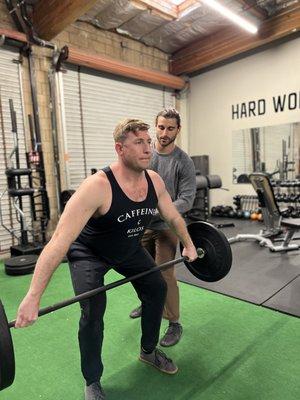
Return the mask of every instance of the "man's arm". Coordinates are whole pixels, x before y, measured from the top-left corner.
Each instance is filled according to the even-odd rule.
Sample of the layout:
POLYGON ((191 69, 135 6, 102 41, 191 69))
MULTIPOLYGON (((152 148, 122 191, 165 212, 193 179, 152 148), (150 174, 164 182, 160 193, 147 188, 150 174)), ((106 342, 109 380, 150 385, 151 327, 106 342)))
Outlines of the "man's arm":
POLYGON ((23 327, 31 324, 38 318, 38 310, 41 297, 49 282, 53 273, 60 263, 62 259, 67 252, 72 242, 76 239, 88 220, 102 204, 104 197, 105 178, 98 174, 86 179, 68 202, 51 239, 45 247, 39 257, 37 262, 32 280, 28 291, 19 308, 16 321, 15 327, 23 327))
POLYGON ((174 205, 170 196, 166 189, 165 185, 159 175, 153 171, 148 171, 153 181, 156 191, 158 199, 158 203, 157 207, 161 215, 165 221, 176 234, 184 247, 182 254, 188 257, 190 261, 195 260, 198 256, 194 245, 187 230, 186 225, 184 220, 179 213, 174 205))
POLYGON ((196 173, 194 164, 192 160, 186 154, 186 157, 182 157, 181 160, 180 171, 180 175, 178 181, 178 190, 176 194, 176 198, 177 197, 173 203, 176 208, 180 214, 184 214, 192 208, 195 199, 196 189, 196 173))

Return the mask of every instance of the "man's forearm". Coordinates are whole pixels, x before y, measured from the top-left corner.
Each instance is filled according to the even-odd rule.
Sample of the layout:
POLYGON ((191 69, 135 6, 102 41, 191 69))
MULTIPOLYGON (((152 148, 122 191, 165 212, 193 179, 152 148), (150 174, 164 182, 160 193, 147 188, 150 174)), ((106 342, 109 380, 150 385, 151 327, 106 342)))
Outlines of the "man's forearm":
POLYGON ((28 293, 33 297, 39 300, 44 292, 51 277, 54 272, 60 263, 66 252, 66 247, 63 245, 55 245, 50 241, 45 247, 38 259, 28 293))
POLYGON ((185 222, 183 218, 179 215, 174 218, 173 219, 168 221, 168 224, 170 227, 176 234, 181 242, 184 246, 184 247, 188 247, 193 246, 193 243, 191 239, 187 230, 185 222))

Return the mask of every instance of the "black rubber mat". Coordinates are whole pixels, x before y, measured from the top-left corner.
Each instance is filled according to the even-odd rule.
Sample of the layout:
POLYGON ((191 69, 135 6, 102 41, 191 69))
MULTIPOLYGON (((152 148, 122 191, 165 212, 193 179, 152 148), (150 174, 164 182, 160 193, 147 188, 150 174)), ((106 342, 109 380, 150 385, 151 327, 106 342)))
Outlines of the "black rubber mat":
POLYGON ((267 301, 263 303, 263 306, 269 308, 289 314, 294 315, 300 317, 300 274, 295 279, 283 288, 277 293, 273 296, 267 301))
MULTIPOLYGON (((292 302, 287 299, 289 295, 289 285, 296 284, 295 278, 300 274, 300 251, 294 251, 286 253, 272 253, 266 248, 260 247, 258 243, 252 242, 240 242, 232 244, 233 259, 233 263, 231 271, 223 280, 213 283, 202 282, 196 279, 183 265, 176 268, 176 272, 178 280, 184 282, 240 299, 256 304, 269 306, 283 312, 286 307, 291 315, 299 315, 300 309, 299 305, 300 301, 300 289, 297 294, 293 292, 293 296, 296 297, 292 302)), ((234 228, 221 228, 227 237, 231 237, 238 233, 258 233, 262 226, 262 224, 253 221, 235 220, 212 221, 215 223, 232 222, 236 223, 234 228)), ((298 281, 298 290, 300 285, 298 281)))

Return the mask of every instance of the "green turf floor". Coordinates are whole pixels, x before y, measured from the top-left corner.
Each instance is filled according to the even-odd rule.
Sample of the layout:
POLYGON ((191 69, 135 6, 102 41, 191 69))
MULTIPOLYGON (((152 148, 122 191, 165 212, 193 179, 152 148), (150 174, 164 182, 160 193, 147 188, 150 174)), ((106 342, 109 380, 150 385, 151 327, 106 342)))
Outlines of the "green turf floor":
MULTIPOLYGON (((109 291, 103 354, 105 368, 102 382, 107 395, 107 400, 203 400, 300 400, 300 320, 296 318, 185 284, 180 284, 182 317, 184 333, 181 343, 166 352, 178 363, 179 373, 173 376, 165 375, 151 367, 138 361, 139 345, 139 320, 130 320, 127 313, 138 304, 131 284, 109 291)), ((17 369, 14 385, 0 393, 0 400, 83 400, 83 382, 79 367, 79 353, 77 347, 77 328, 79 313, 78 303, 40 318, 33 327, 12 331, 17 369)), ((14 318, 18 303, 26 292, 31 276, 9 277, 3 273, 3 265, 0 263, 0 297, 4 305, 9 320, 14 318)), ((42 307, 73 296, 67 264, 62 264, 55 274, 43 298, 42 307)), ((106 283, 121 277, 111 271, 107 276, 106 283)), ((164 321, 162 329, 167 325, 164 321)))

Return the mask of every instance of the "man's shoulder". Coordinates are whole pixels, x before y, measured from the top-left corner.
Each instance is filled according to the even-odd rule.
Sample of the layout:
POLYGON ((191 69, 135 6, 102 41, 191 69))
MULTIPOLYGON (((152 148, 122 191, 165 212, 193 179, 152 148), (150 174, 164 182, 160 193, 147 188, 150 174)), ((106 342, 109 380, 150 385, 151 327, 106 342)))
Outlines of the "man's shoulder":
POLYGON ((153 181, 153 179, 155 180, 160 179, 160 178, 159 174, 155 171, 151 169, 148 169, 146 170, 148 174, 153 181))
POLYGON ((105 172, 101 170, 96 173, 88 177, 83 181, 83 185, 86 187, 94 188, 96 192, 100 187, 102 190, 109 186, 109 181, 105 172))
POLYGON ((160 192, 164 186, 164 183, 161 177, 158 173, 153 170, 149 169, 147 169, 148 174, 151 180, 156 191, 156 192, 160 192))
POLYGON ((103 182, 103 183, 108 181, 107 175, 104 170, 100 169, 102 170, 100 170, 95 174, 92 176, 94 177, 96 181, 103 182))
POLYGON ((99 207, 105 199, 109 194, 109 188, 105 174, 99 171, 99 172, 89 176, 83 180, 81 184, 74 194, 74 198, 77 197, 78 201, 83 202, 94 207, 99 207))
POLYGON ((191 159, 191 157, 186 153, 188 152, 186 152, 178 146, 176 144, 176 150, 178 153, 179 154, 183 157, 185 157, 189 159, 191 159))
POLYGON ((180 159, 180 163, 185 164, 194 165, 193 161, 189 155, 183 150, 180 147, 176 146, 176 157, 179 161, 180 159))

